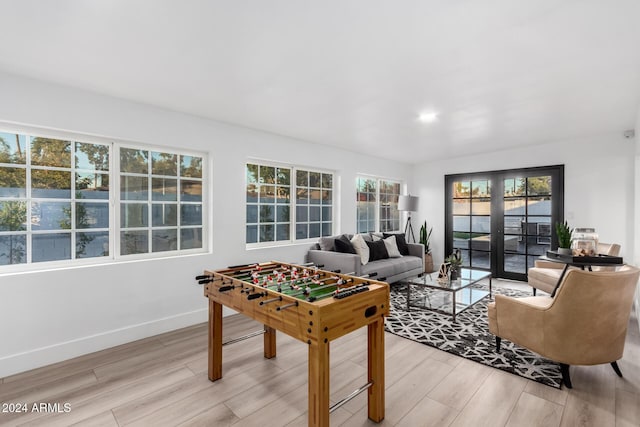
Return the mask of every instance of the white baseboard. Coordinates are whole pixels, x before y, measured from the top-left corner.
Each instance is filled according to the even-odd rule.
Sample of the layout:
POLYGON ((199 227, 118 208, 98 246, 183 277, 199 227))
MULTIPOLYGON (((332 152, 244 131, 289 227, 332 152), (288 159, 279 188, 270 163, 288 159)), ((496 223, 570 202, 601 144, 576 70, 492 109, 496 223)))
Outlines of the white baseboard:
POLYGON ((90 353, 144 338, 207 321, 208 317, 208 309, 203 309, 138 324, 68 341, 15 354, 0 358, 0 379, 4 377, 90 353))

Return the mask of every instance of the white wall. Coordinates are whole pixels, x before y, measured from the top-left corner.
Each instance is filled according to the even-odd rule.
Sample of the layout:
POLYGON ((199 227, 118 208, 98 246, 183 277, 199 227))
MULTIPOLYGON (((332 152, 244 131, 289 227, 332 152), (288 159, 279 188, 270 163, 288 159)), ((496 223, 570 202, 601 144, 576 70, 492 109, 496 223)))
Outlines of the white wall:
MULTIPOLYGON (((639 107, 635 127, 635 144, 636 148, 635 153, 635 171, 634 188, 635 200, 634 229, 635 265, 640 267, 640 226, 636 225, 640 223, 640 109, 639 107)), ((637 321, 640 329, 640 285, 636 290, 635 309, 636 317, 637 321)))
POLYGON ((0 351, 0 377, 132 340, 206 320, 206 302, 201 289, 192 279, 205 268, 215 269, 234 264, 270 260, 302 262, 309 244, 292 245, 275 249, 246 250, 244 224, 245 213, 244 164, 250 157, 334 170, 339 178, 338 218, 340 231, 353 232, 355 228, 355 177, 358 172, 405 180, 410 186, 411 170, 407 165, 284 137, 234 126, 6 74, 0 74, 0 121, 170 147, 182 147, 209 152, 211 166, 213 210, 210 214, 212 251, 207 254, 49 271, 0 275, 0 324, 2 328, 0 351))
POLYGON ((632 140, 624 139, 620 133, 550 143, 529 147, 428 163, 415 167, 415 183, 420 192, 420 211, 415 218, 421 222, 426 218, 434 227, 434 262, 441 263, 444 255, 444 175, 451 174, 565 164, 565 215, 572 227, 595 227, 602 241, 620 243, 623 257, 629 262, 634 261, 634 237, 633 233, 634 215, 634 162, 635 146, 632 140))

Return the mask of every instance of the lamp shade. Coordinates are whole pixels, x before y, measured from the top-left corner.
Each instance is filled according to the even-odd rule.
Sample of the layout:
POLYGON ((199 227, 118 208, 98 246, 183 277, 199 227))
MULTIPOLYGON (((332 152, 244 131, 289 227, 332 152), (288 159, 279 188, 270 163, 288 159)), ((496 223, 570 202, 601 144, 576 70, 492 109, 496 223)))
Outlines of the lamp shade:
POLYGON ((398 210, 403 211, 414 212, 418 210, 418 205, 419 199, 417 196, 405 195, 400 195, 398 199, 398 210))

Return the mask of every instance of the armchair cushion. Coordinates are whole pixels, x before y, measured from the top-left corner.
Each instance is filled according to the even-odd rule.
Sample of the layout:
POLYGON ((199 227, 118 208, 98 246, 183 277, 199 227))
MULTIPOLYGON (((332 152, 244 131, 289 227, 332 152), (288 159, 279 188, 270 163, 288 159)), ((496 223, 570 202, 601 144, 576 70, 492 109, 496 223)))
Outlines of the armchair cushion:
POLYGON ((540 268, 538 267, 530 268, 528 272, 528 281, 530 286, 550 294, 557 284, 565 264, 557 263, 551 263, 559 266, 562 268, 540 268))
MULTIPOLYGON (((561 272, 564 268, 566 264, 556 262, 541 260, 535 260, 535 266, 528 269, 528 281, 530 286, 548 293, 551 293, 558 283, 561 272)), ((618 256, 620 249, 620 244, 598 243, 598 253, 603 255, 618 256)), ((593 267, 593 271, 615 271, 615 267, 593 267)), ((574 267, 570 267, 572 270, 574 267)))

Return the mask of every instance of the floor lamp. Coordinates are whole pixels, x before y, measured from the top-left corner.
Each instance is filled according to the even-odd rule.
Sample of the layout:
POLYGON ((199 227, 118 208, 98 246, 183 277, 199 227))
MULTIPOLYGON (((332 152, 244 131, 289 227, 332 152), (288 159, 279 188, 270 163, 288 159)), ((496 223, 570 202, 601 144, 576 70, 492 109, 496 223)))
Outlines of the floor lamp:
POLYGON ((412 226, 411 221, 411 213, 418 211, 418 203, 419 199, 417 196, 405 195, 400 195, 398 201, 398 210, 402 212, 408 212, 406 227, 405 225, 405 234, 407 238, 407 242, 410 242, 410 237, 412 237, 415 244, 415 237, 412 226))

